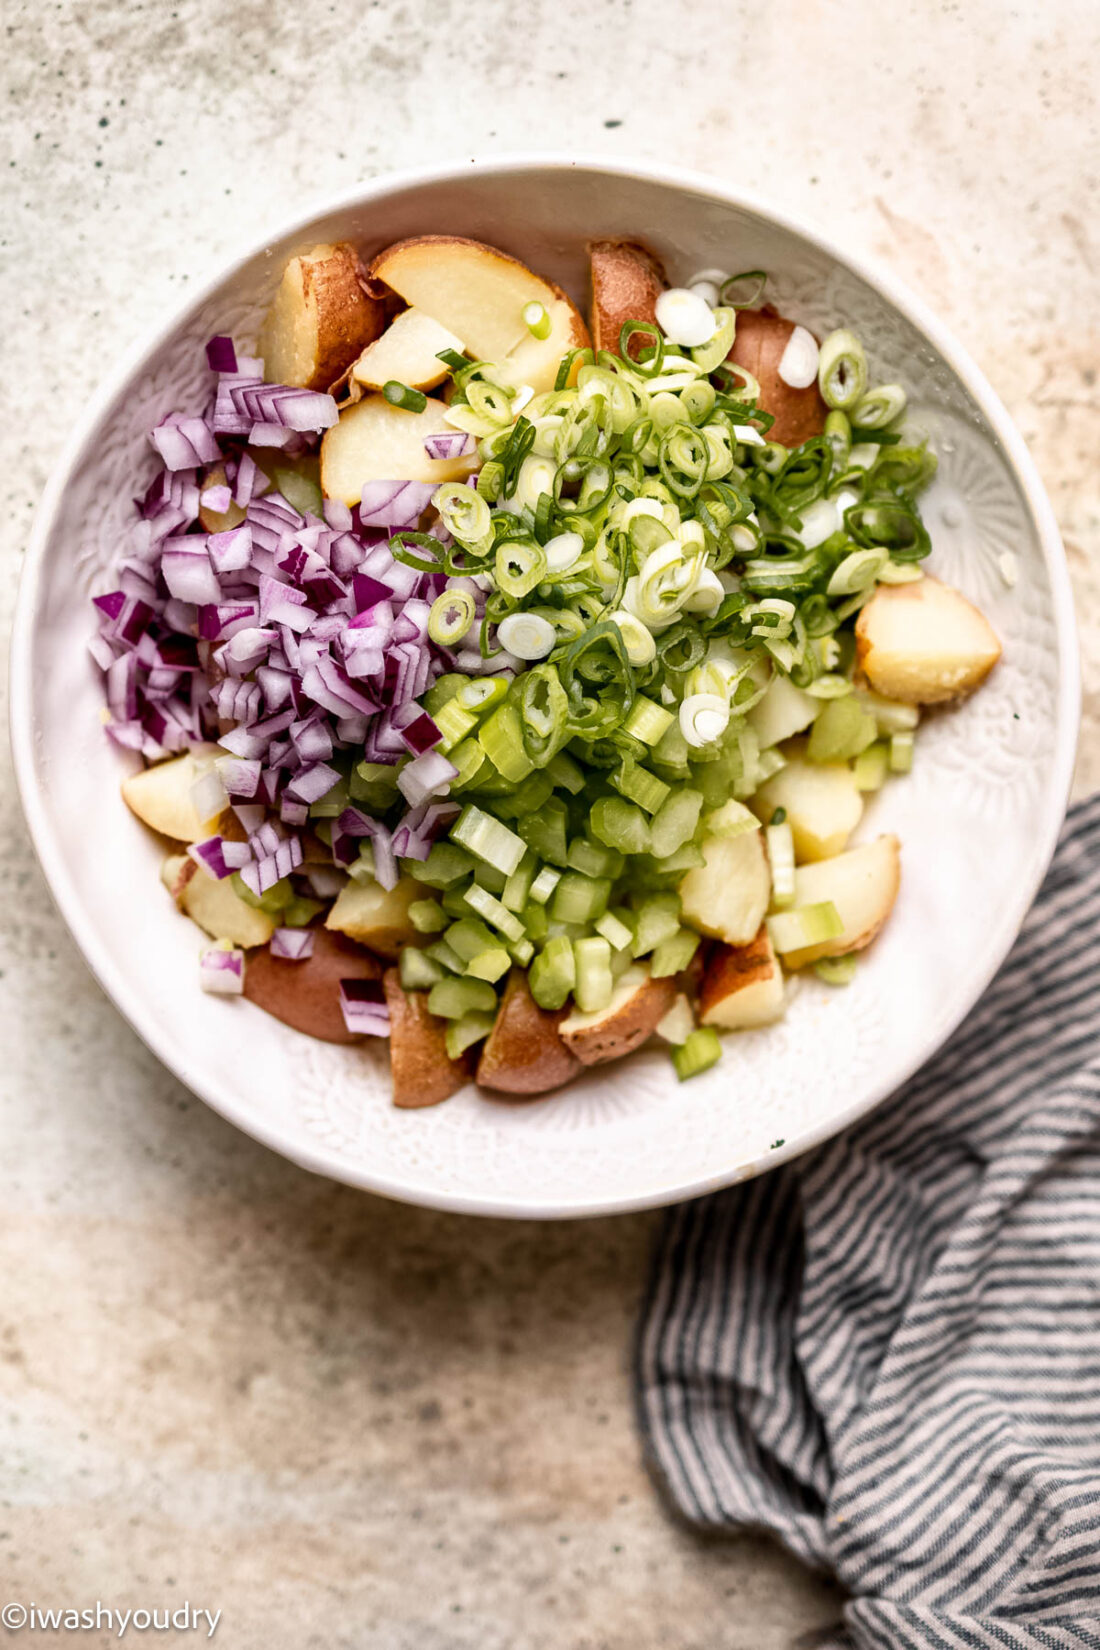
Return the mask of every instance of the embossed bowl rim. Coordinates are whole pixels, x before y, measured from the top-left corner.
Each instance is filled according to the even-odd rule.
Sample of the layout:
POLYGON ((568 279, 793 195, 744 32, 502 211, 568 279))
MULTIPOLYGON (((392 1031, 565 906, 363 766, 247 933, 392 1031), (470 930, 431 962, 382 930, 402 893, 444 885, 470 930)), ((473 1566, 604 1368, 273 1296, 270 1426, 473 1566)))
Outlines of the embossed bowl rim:
POLYGON ((399 194, 409 188, 453 182, 476 173, 508 179, 529 170, 578 170, 662 185, 720 201, 808 242, 872 287, 927 337, 970 393, 999 442, 1030 513, 1049 577, 1059 666, 1052 776, 1033 822, 1031 873, 1008 896, 996 944, 989 947, 953 1012, 930 1028, 927 1044, 905 1070, 891 1072, 890 1081, 868 1084, 850 1104, 768 1156, 768 1169, 832 1137, 880 1103, 935 1053, 976 1002, 1007 953, 1048 869, 1063 818, 1072 778, 1080 713, 1080 666, 1072 594, 1062 543, 1051 504, 1024 441, 979 367, 928 306, 889 271, 747 191, 730 187, 703 173, 641 160, 613 160, 586 152, 534 151, 392 172, 315 205, 252 242, 171 315, 122 356, 79 417, 45 488, 31 532, 16 605, 11 654, 11 734, 17 784, 32 840, 57 907, 100 985, 142 1040, 185 1084, 228 1121, 305 1168, 389 1197, 458 1212, 521 1218, 571 1218, 651 1207, 710 1192, 745 1176, 741 1168, 668 1190, 567 1206, 424 1190, 347 1160, 320 1143, 306 1147, 248 1109, 226 1085, 218 1085, 170 1045, 140 988, 110 957, 84 907, 51 822, 35 764, 32 707, 32 621, 37 605, 40 576, 60 500, 70 476, 96 440, 101 422, 120 390, 179 327, 272 242, 305 231, 317 219, 399 194))

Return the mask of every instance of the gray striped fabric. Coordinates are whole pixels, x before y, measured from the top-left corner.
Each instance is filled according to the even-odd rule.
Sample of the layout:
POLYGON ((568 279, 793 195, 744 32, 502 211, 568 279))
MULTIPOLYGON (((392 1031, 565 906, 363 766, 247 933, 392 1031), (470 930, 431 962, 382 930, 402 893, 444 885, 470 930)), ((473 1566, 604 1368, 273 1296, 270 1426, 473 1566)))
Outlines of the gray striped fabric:
POLYGON ((835 1645, 871 1650, 1100 1646, 1100 797, 1071 812, 1052 870, 1009 961, 950 1044, 891 1101, 840 1139, 750 1184, 670 1211, 640 1329, 636 1367, 640 1416, 653 1464, 683 1514, 705 1529, 767 1529, 810 1564, 831 1570, 852 1595, 835 1645))

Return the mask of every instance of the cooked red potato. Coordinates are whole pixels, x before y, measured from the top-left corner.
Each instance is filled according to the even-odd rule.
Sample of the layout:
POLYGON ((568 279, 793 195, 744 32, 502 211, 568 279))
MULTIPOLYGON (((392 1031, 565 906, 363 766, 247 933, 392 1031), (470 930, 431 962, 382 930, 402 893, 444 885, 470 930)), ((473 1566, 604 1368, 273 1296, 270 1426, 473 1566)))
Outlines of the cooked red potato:
POLYGON ((340 981, 346 979, 379 980, 383 967, 371 954, 341 934, 314 928, 314 947, 311 956, 300 962, 273 957, 267 948, 249 957, 244 980, 244 996, 280 1021, 309 1036, 331 1043, 350 1044, 360 1040, 347 1030, 340 1002, 340 981))
POLYGON ((205 819, 199 817, 192 796, 194 785, 212 771, 215 757, 226 754, 213 745, 197 745, 189 751, 129 776, 122 782, 121 793, 130 810, 147 826, 163 835, 180 842, 195 843, 214 833, 218 823, 218 815, 205 819))
POLYGON ((634 965, 617 980, 610 1004, 600 1012, 585 1013, 575 1010, 558 1026, 558 1033, 565 1046, 585 1065, 593 1065, 619 1058, 640 1046, 656 1029, 658 1023, 672 1006, 677 994, 676 980, 672 977, 653 979, 646 965, 634 965))
POLYGON ((723 944, 715 947, 710 955, 699 998, 700 1023, 722 1029, 746 1029, 770 1023, 783 1016, 785 1003, 783 976, 766 927, 762 925, 753 940, 744 946, 732 947, 723 944))
POLYGON ((768 305, 761 310, 738 310, 735 337, 728 359, 753 375, 760 385, 759 406, 775 419, 767 438, 792 448, 822 433, 828 410, 815 381, 804 388, 794 388, 780 376, 779 368, 796 323, 781 316, 768 305))
POLYGON ((188 856, 170 856, 162 865, 161 878, 181 910, 213 939, 226 941, 235 946, 250 948, 265 945, 276 927, 276 921, 265 912, 248 904, 237 895, 230 878, 216 880, 202 870, 188 856))
POLYGON ((748 720, 756 734, 761 749, 770 748, 803 731, 811 724, 821 711, 824 701, 815 698, 794 684, 788 677, 777 674, 769 684, 762 698, 748 713, 748 720))
POLYGON ((521 1095, 536 1095, 561 1087, 582 1069, 581 1062, 563 1043, 557 1029, 565 1016, 563 1011, 550 1012, 540 1009, 531 997, 525 972, 514 968, 509 976, 495 1022, 482 1051, 475 1078, 480 1086, 505 1093, 521 1095))
POLYGON ((423 886, 411 878, 401 878, 393 890, 385 890, 376 882, 361 883, 350 880, 342 889, 326 918, 326 928, 342 933, 386 958, 394 959, 405 945, 418 943, 422 937, 414 927, 408 914, 411 903, 430 896, 423 886))
POLYGON ((777 808, 785 808, 798 861, 821 861, 843 852, 863 813, 863 798, 852 770, 846 763, 817 763, 808 761, 800 751, 790 755, 787 765, 758 788, 749 805, 765 825, 777 808))
POLYGON ((450 1097, 469 1080, 464 1062, 451 1059, 447 1053, 445 1039, 447 1022, 429 1013, 427 993, 420 991, 405 992, 396 969, 387 969, 383 976, 383 985, 390 1014, 390 1049, 394 1105, 400 1108, 411 1109, 435 1105, 450 1097))
POLYGON ((319 245, 288 262, 259 336, 266 381, 327 391, 385 326, 386 304, 364 291, 364 274, 356 249, 348 243, 319 245))
POLYGON ((770 872, 761 830, 751 830, 731 838, 706 836, 701 844, 706 864, 689 870, 680 887, 684 921, 703 933, 732 945, 747 944, 756 934, 768 906, 771 886, 770 872))
POLYGON ((795 908, 831 901, 844 925, 841 933, 831 940, 783 953, 784 966, 796 969, 825 957, 840 956, 866 947, 874 940, 892 910, 900 885, 900 845, 896 836, 885 835, 868 844, 850 850, 834 858, 798 868, 795 874, 795 908))
POLYGON ((451 350, 461 354, 464 347, 460 339, 424 312, 410 307, 397 315, 386 330, 359 356, 350 369, 351 378, 366 389, 381 390, 387 382, 395 380, 421 390, 427 390, 441 383, 449 369, 438 357, 440 351, 451 350))
POLYGON ((860 612, 856 626, 857 661, 874 689, 885 697, 908 704, 931 704, 954 700, 971 692, 984 681, 1001 656, 1001 644, 985 616, 954 588, 928 575, 914 583, 880 587, 860 612))
MULTIPOLYGON (((525 306, 536 301, 549 310, 560 302, 573 309, 560 289, 503 251, 470 239, 441 235, 420 237, 395 243, 376 256, 370 267, 371 277, 395 290, 410 305, 420 309, 462 340, 463 347, 475 357, 500 363, 532 337, 523 314, 525 306)), ((583 334, 583 321, 576 321, 583 334)))
MULTIPOLYGON (((559 296, 544 305, 548 312, 550 331, 545 340, 529 335, 516 346, 502 362, 497 363, 496 380, 516 390, 528 385, 537 395, 553 389, 563 356, 571 349, 587 347, 590 343, 587 326, 569 299, 559 296)), ((569 383, 573 383, 580 364, 576 362, 570 372, 569 383)))
POLYGON ((618 354, 621 327, 628 320, 654 322, 656 300, 668 285, 664 269, 659 260, 641 244, 633 241, 607 240, 589 243, 592 294, 591 299, 590 326, 593 348, 618 354))
POLYGON ((442 433, 454 434, 454 427, 446 421, 446 404, 429 396, 426 407, 419 414, 396 407, 379 394, 371 394, 341 412, 338 422, 325 432, 321 448, 321 485, 325 496, 352 505, 359 503, 366 481, 402 479, 435 483, 464 479, 479 462, 476 452, 452 460, 429 459, 423 444, 426 437, 442 433))

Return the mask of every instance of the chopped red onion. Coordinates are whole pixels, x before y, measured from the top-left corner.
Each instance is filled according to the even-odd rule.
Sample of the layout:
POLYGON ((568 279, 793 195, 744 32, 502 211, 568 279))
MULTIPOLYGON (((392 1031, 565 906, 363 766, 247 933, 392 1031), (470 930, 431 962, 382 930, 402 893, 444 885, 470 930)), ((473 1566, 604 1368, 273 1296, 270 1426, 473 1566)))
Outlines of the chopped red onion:
POLYGON ((315 940, 315 931, 308 928, 290 928, 282 927, 275 930, 272 935, 269 948, 272 956, 289 961, 304 961, 313 955, 315 940))
POLYGON ((401 736, 408 750, 418 757, 439 743, 442 736, 436 724, 427 713, 422 713, 401 730, 401 736))
POLYGON ((217 604, 221 598, 221 590, 203 540, 182 540, 177 538, 169 541, 162 556, 161 568, 165 583, 171 595, 181 601, 193 604, 217 604), (183 548, 186 543, 193 548, 183 548))
POLYGON ((340 1001, 346 1027, 354 1035, 388 1036, 390 1024, 383 988, 379 982, 362 979, 345 979, 340 981, 340 1001))
POLYGON ((232 338, 225 335, 215 335, 206 344, 206 357, 210 369, 219 373, 224 372, 234 374, 239 370, 236 353, 232 338))
POLYGON ((300 770, 287 787, 287 795, 294 801, 311 805, 321 800, 339 780, 340 776, 337 770, 323 762, 316 762, 300 770))
POLYGON ((436 489, 434 484, 412 481, 386 481, 374 480, 364 484, 361 500, 356 511, 360 528, 379 527, 388 530, 413 527, 427 508, 436 489))
MULTIPOLYGON (((216 835, 203 841, 188 846, 188 856, 193 859, 203 872, 217 880, 223 880, 231 874, 232 870, 240 867, 230 865, 223 851, 227 845, 220 836, 216 835)), ((233 844, 234 847, 244 847, 247 854, 247 844, 233 844)))
POLYGON ((295 432, 318 432, 333 426, 338 420, 338 409, 332 395, 291 386, 250 383, 242 383, 232 387, 230 393, 234 408, 257 424, 278 427, 295 432))
POLYGON ((423 445, 428 457, 434 460, 452 460, 470 453, 474 450, 476 444, 472 435, 458 430, 451 432, 440 432, 424 438, 423 445))
POLYGON ((245 961, 245 955, 242 949, 215 945, 203 951, 200 956, 200 986, 207 993, 222 995, 239 995, 243 992, 245 961))
POLYGON ((429 750, 411 761, 400 770, 397 776, 398 787, 407 800, 414 806, 446 790, 458 774, 457 768, 438 751, 429 750))
POLYGON ((154 428, 150 438, 170 471, 189 470, 199 465, 220 461, 221 453, 216 437, 203 418, 180 419, 173 417, 154 428))

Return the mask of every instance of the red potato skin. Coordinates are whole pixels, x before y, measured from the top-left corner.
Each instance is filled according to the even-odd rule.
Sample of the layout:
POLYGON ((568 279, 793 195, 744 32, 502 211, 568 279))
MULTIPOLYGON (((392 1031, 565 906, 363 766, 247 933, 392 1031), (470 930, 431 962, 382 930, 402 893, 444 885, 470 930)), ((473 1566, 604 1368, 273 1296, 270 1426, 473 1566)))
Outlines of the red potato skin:
POLYGON ((751 373, 761 385, 759 406, 776 420, 768 432, 768 438, 792 448, 822 433, 828 409, 821 396, 816 381, 803 390, 789 386, 778 375, 779 363, 796 323, 783 317, 770 305, 758 310, 738 311, 734 344, 727 359, 751 373))
POLYGON ((476 1072, 476 1081, 481 1087, 516 1096, 535 1096, 561 1087, 582 1069, 581 1062, 564 1046, 556 1028, 568 1013, 565 1009, 555 1012, 541 1010, 531 997, 525 972, 514 968, 509 977, 494 1026, 484 1046, 476 1072))
POLYGON ((667 287, 667 278, 662 263, 641 243, 630 241, 593 241, 589 246, 592 292, 590 318, 590 330, 594 349, 620 354, 619 342, 622 325, 628 320, 654 322, 656 300, 667 287))
POLYGON ((427 992, 420 991, 406 992, 401 985, 398 969, 388 968, 383 975, 383 986, 390 1015, 390 1050, 394 1106, 403 1109, 418 1109, 442 1103, 469 1081, 465 1062, 452 1060, 445 1049, 446 1022, 429 1013, 427 992))
POLYGON ((379 980, 383 967, 371 953, 339 933, 320 927, 314 929, 314 952, 306 961, 296 962, 273 957, 266 946, 250 954, 245 969, 244 996, 278 1020, 307 1035, 329 1043, 352 1044, 362 1040, 348 1031, 341 1010, 339 986, 341 979, 379 980))
POLYGON ((762 926, 754 939, 745 945, 735 947, 719 942, 712 948, 699 989, 699 1011, 702 1018, 725 999, 748 986, 770 978, 774 975, 776 966, 769 950, 766 927, 762 926))

